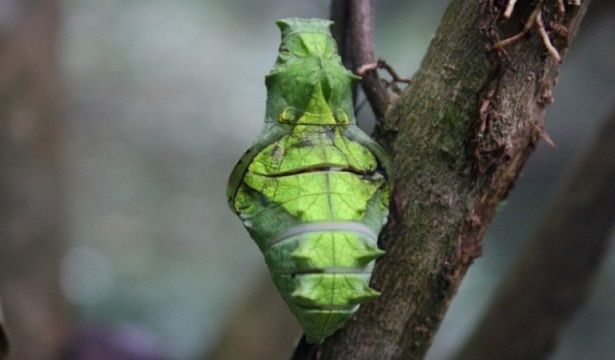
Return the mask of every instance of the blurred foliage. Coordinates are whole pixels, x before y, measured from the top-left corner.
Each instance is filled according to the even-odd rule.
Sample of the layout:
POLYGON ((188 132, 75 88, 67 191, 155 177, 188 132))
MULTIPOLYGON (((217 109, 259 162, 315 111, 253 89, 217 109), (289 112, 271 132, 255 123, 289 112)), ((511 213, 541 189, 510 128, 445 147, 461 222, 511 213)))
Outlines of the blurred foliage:
MULTIPOLYGON (((279 35, 273 21, 286 17, 328 17, 329 1, 164 1, 74 0, 65 2, 63 35, 59 54, 66 84, 67 127, 66 136, 72 248, 65 257, 62 282, 66 294, 84 321, 129 323, 153 331, 179 359, 195 358, 213 345, 227 321, 265 269, 260 253, 227 207, 224 196, 228 173, 262 126, 265 101, 264 76, 275 59, 279 35)), ((608 37, 608 23, 591 27, 596 36, 581 36, 567 59, 555 95, 557 103, 548 108, 547 130, 557 145, 556 150, 541 144, 485 240, 484 256, 472 267, 436 341, 430 357, 437 360, 458 346, 475 321, 527 233, 539 223, 542 210, 562 172, 588 141, 596 123, 614 97, 615 52, 608 37)), ((416 71, 447 1, 382 1, 376 1, 376 51, 404 75, 416 71)), ((615 317, 615 310, 607 301, 614 295, 613 276, 615 261, 610 257, 590 306, 568 331, 556 359, 604 358, 613 351, 610 335, 615 325, 605 319, 615 317)), ((367 124, 370 110, 365 105, 360 116, 367 124)))

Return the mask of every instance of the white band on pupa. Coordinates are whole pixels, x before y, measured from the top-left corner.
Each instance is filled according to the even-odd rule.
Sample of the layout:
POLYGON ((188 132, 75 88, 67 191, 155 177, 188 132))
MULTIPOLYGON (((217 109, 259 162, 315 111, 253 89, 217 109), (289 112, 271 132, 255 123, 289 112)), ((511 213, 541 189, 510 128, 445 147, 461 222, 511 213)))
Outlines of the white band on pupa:
POLYGON ((310 222, 312 223, 301 224, 291 228, 279 235, 270 243, 270 247, 287 239, 294 236, 306 233, 317 232, 332 232, 347 231, 362 235, 377 243, 378 235, 372 230, 362 223, 356 222, 310 222))

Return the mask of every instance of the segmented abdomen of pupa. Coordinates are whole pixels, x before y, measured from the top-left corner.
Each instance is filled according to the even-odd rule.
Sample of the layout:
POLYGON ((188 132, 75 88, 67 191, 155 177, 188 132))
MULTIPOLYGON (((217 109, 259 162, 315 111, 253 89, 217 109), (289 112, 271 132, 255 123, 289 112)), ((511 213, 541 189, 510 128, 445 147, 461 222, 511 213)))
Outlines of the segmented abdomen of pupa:
POLYGON ((377 248, 377 235, 361 223, 325 222, 316 222, 297 226, 275 239, 273 245, 264 254, 274 282, 293 313, 297 316, 305 332, 309 342, 318 343, 342 326, 358 309, 360 304, 376 297, 380 294, 368 286, 371 276, 374 260, 384 252, 377 248))
MULTIPOLYGON (((242 213, 242 199, 252 207, 244 223, 249 228, 264 255, 274 282, 293 313, 297 316, 309 342, 320 342, 340 327, 355 313, 361 303, 376 297, 380 294, 368 286, 375 259, 385 253, 377 247, 378 234, 388 215, 388 183, 380 171, 376 159, 368 153, 363 156, 369 160, 359 164, 349 160, 347 155, 338 157, 332 154, 360 145, 349 139, 340 140, 344 146, 334 141, 341 138, 341 128, 319 130, 323 134, 328 131, 338 136, 327 136, 314 151, 320 148, 323 154, 318 161, 311 163, 304 157, 297 168, 288 169, 272 163, 275 144, 265 149, 255 157, 244 178, 239 194, 250 194, 248 199, 239 195, 236 204, 242 213), (278 224, 289 224, 279 228, 278 224)), ((278 143, 286 143, 286 156, 293 152, 293 147, 287 143, 299 143, 283 139, 278 143)), ((313 132, 320 132, 312 129, 311 140, 318 138, 313 132)))

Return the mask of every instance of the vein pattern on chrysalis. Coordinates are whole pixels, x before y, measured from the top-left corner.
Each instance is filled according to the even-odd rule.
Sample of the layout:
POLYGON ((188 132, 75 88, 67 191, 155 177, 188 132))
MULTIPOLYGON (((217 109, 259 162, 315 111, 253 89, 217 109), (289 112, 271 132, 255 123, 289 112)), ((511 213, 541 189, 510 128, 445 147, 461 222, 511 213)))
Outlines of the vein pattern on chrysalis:
POLYGON ((227 193, 230 207, 238 216, 263 253, 275 285, 304 330, 308 342, 319 343, 338 329, 355 313, 360 304, 380 295, 369 284, 375 259, 385 253, 377 247, 377 236, 387 220, 391 177, 389 162, 386 153, 355 124, 351 87, 359 78, 343 67, 329 28, 333 22, 324 20, 292 18, 276 22, 283 34, 278 57, 271 71, 266 77, 267 103, 264 127, 254 144, 239 161, 230 177, 227 193))

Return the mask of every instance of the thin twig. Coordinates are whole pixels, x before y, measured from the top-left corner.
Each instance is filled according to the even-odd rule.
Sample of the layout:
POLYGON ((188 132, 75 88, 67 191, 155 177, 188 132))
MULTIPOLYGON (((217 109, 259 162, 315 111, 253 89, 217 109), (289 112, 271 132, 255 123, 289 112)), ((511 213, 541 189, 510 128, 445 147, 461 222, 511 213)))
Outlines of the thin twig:
MULTIPOLYGON (((498 50, 518 41, 529 32, 534 25, 536 25, 543 42, 550 56, 554 58, 559 64, 563 61, 557 49, 553 45, 545 27, 542 17, 542 8, 543 6, 542 1, 539 1, 530 15, 522 31, 517 34, 493 44, 490 50, 498 50)), ((508 19, 510 16, 517 0, 510 0, 507 5, 507 7, 503 16, 508 19)), ((558 0, 558 8, 561 14, 565 14, 565 9, 563 0, 558 0)))
POLYGON ((392 66, 382 59, 378 59, 378 61, 374 63, 368 64, 363 65, 358 68, 357 73, 360 77, 368 71, 373 71, 379 69, 385 69, 390 75, 392 79, 387 85, 388 86, 395 83, 403 83, 410 84, 412 79, 405 77, 401 77, 395 70, 392 66))
MULTIPOLYGON (((373 21, 372 0, 356 0, 351 2, 350 9, 350 19, 352 48, 354 52, 353 56, 357 65, 357 70, 361 65, 375 63, 373 31, 373 21)), ((388 96, 386 88, 383 85, 376 70, 364 72, 361 84, 364 92, 378 121, 383 121, 386 109, 388 105, 388 96)))
POLYGON ((530 15, 524 26, 524 29, 519 33, 506 39, 500 41, 492 45, 491 49, 493 50, 497 49, 501 49, 519 40, 529 32, 535 23, 536 19, 539 14, 541 10, 540 4, 538 4, 530 15))
MULTIPOLYGON (((344 65, 353 70, 362 76, 361 86, 378 122, 382 122, 390 102, 390 98, 387 88, 391 83, 383 84, 376 70, 382 68, 387 69, 393 78, 393 82, 409 82, 409 80, 398 75, 392 67, 382 60, 377 61, 374 52, 372 0, 333 0, 331 8, 331 19, 335 21, 333 34, 339 45, 344 65), (344 25, 347 29, 340 29, 344 25)), ((357 98, 356 93, 352 93, 355 103, 357 98)))
POLYGON ((509 19, 511 16, 515 5, 517 1, 518 0, 509 0, 507 6, 503 15, 504 18, 509 19))
POLYGON ((552 57, 559 63, 561 63, 562 59, 557 49, 553 45, 550 40, 548 33, 547 33, 543 23, 542 18, 541 12, 539 12, 536 21, 540 35, 547 50, 552 57))
POLYGON ((565 14, 565 7, 564 0, 557 0, 558 10, 562 16, 563 15, 565 14))
MULTIPOLYGON (((339 55, 341 56, 343 65, 348 69, 354 69, 357 67, 356 60, 353 56, 354 52, 351 41, 350 30, 350 19, 348 15, 350 14, 350 6, 351 2, 348 0, 332 0, 330 8, 330 18, 333 22, 331 30, 333 36, 337 42, 339 55)), ((353 100, 355 107, 358 100, 358 91, 359 83, 355 83, 352 88, 353 100)))

